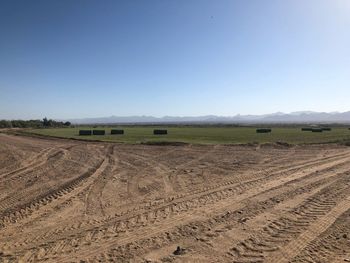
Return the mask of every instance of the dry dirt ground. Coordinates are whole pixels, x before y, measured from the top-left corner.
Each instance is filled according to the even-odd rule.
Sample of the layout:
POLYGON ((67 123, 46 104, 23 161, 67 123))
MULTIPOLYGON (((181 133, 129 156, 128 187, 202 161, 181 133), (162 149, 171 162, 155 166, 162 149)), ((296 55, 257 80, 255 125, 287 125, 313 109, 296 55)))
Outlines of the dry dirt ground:
POLYGON ((332 145, 316 146, 220 146, 162 146, 130 145, 33 138, 0 134, 0 262, 279 262, 350 262, 350 148, 332 145))

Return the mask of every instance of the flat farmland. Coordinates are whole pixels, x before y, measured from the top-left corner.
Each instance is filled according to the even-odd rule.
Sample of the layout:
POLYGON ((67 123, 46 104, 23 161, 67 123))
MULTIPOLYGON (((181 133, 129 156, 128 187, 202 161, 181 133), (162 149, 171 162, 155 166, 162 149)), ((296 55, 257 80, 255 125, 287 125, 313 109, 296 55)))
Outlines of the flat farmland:
POLYGON ((274 262, 278 263, 289 262, 343 262, 350 258, 350 147, 332 144, 287 146, 278 144, 246 145, 225 145, 221 144, 168 146, 66 140, 0 134, 0 262, 274 262))
POLYGON ((31 133, 48 136, 89 140, 97 140, 114 142, 135 143, 160 142, 180 142, 200 144, 228 144, 251 143, 265 143, 284 142, 293 144, 316 143, 341 142, 350 140, 350 130, 344 127, 340 128, 338 127, 332 128, 332 131, 325 131, 321 133, 301 131, 301 127, 285 128, 278 127, 272 128, 272 133, 256 133, 256 128, 250 127, 170 127, 158 126, 150 127, 135 126, 133 127, 116 127, 125 131, 125 135, 110 135, 111 127, 100 127, 94 128, 90 127, 70 128, 35 129, 26 131, 31 133), (79 136, 79 129, 105 129, 106 135, 79 136), (168 129, 168 135, 153 135, 153 129, 168 129))

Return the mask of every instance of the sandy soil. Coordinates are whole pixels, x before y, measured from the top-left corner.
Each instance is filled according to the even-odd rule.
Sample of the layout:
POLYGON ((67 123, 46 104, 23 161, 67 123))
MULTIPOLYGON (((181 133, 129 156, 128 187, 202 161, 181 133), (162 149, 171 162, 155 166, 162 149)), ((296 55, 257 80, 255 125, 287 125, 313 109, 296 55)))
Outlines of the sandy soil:
POLYGON ((32 138, 0 134, 0 262, 279 262, 350 262, 350 148, 332 145, 287 147, 275 145, 267 146, 164 146, 126 145, 32 138))

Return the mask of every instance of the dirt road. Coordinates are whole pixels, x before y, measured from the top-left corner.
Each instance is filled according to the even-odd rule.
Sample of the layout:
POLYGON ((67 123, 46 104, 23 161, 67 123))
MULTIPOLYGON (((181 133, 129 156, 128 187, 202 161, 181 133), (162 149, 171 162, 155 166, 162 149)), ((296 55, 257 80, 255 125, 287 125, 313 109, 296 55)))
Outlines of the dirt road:
POLYGON ((0 262, 279 262, 345 262, 350 259, 350 148, 332 145, 287 147, 279 145, 251 146, 202 145, 170 146, 128 145, 23 137, 0 134, 0 262))

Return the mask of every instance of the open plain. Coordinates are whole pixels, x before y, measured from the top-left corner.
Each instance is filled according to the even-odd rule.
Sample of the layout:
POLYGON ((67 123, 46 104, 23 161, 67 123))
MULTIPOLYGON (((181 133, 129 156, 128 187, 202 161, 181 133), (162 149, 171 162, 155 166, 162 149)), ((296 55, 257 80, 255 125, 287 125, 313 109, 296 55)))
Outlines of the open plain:
POLYGON ((293 146, 281 144, 251 145, 169 145, 165 146, 77 141, 63 139, 35 138, 0 134, 0 262, 278 262, 345 262, 350 259, 350 147, 335 145, 315 145, 293 146))

